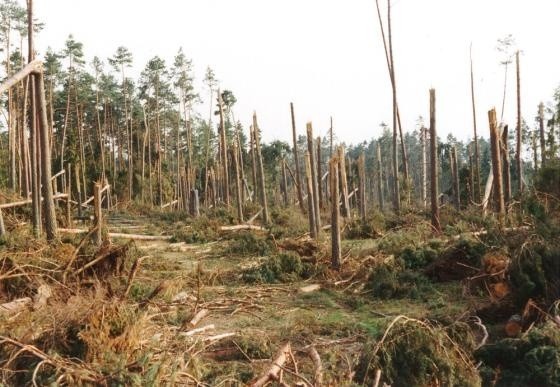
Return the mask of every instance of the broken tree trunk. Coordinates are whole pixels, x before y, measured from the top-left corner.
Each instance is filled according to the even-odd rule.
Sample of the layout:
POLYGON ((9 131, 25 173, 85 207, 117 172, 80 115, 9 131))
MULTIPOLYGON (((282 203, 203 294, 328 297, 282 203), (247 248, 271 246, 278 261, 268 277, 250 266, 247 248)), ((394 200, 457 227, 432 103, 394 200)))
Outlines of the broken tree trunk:
POLYGON ((310 160, 311 172, 312 186, 312 190, 310 193, 313 197, 314 209, 315 215, 315 219, 316 233, 319 234, 320 228, 320 215, 321 215, 319 203, 319 194, 318 181, 315 156, 314 148, 313 143, 313 132, 312 123, 308 122, 306 127, 307 131, 308 151, 310 160))
POLYGON ((377 172, 378 182, 377 186, 378 190, 378 195, 379 207, 382 212, 384 208, 383 185, 383 175, 382 166, 381 151, 381 147, 379 142, 377 142, 376 152, 377 156, 377 172))
POLYGON ((474 76, 472 56, 472 45, 471 48, 470 62, 471 78, 471 91, 472 109, 473 119, 474 141, 474 148, 475 146, 474 155, 474 184, 473 189, 475 201, 480 202, 481 198, 481 186, 480 169, 479 148, 477 132, 476 111, 475 99, 474 84, 474 76))
POLYGON ((359 194, 359 204, 360 214, 362 221, 366 221, 366 191, 365 193, 366 187, 365 162, 365 155, 363 151, 359 156, 358 163, 358 170, 359 186, 358 190, 359 194))
POLYGON ((430 89, 430 171, 431 193, 431 221, 433 229, 437 233, 441 233, 441 229, 438 198, 439 194, 438 185, 438 165, 437 142, 436 119, 436 94, 435 89, 430 89))
POLYGON ((291 348, 289 343, 288 343, 281 347, 275 358, 271 367, 267 370, 265 374, 250 384, 251 387, 263 387, 271 381, 278 380, 285 363, 290 358, 291 348))
POLYGON ((308 212, 309 226, 310 234, 313 239, 317 239, 318 233, 316 228, 315 215, 315 205, 313 201, 313 194, 312 196, 313 187, 311 171, 311 165, 309 152, 307 152, 305 156, 306 177, 307 189, 308 193, 307 197, 308 207, 308 212))
POLYGON ((297 139, 295 119, 294 108, 293 103, 290 103, 291 115, 292 129, 293 145, 295 168, 296 182, 297 190, 297 194, 300 208, 303 213, 305 213, 305 208, 303 198, 302 185, 300 172, 299 155, 297 144, 297 139))
POLYGON ((504 190, 504 201, 506 208, 509 204, 512 196, 511 195, 511 167, 509 151, 508 130, 508 125, 505 125, 503 129, 500 144, 500 150, 502 158, 503 168, 504 190))
POLYGON ((346 170, 345 154, 345 150, 343 145, 338 147, 339 171, 340 176, 339 176, 341 188, 342 192, 341 191, 342 197, 342 216, 347 219, 350 218, 350 208, 348 196, 348 190, 346 170))
POLYGON ((322 175, 322 166, 321 143, 321 137, 319 136, 316 140, 317 165, 317 170, 316 174, 318 182, 318 189, 319 207, 321 210, 324 208, 323 193, 323 189, 321 177, 322 175))
POLYGON ((102 216, 101 183, 96 182, 93 189, 94 193, 94 230, 95 228, 94 237, 94 241, 98 247, 102 244, 102 235, 103 221, 102 216))
POLYGON ((238 220, 240 223, 244 221, 243 216, 243 196, 242 192, 243 190, 241 178, 240 164, 239 162, 237 145, 234 141, 233 145, 232 156, 234 163, 233 162, 234 167, 236 188, 237 200, 237 210, 238 220))
POLYGON ((453 190, 455 198, 454 197, 454 202, 457 210, 460 210, 460 186, 458 166, 457 153, 456 147, 454 145, 451 151, 452 164, 453 180, 453 190))
POLYGON ((502 171, 500 151, 500 135, 496 117, 496 112, 494 108, 488 112, 488 115, 490 130, 491 154, 492 158, 493 184, 495 210, 498 214, 500 225, 502 225, 505 217, 505 209, 503 189, 502 171))
POLYGON ((222 168, 223 186, 225 203, 228 208, 230 205, 229 180, 228 162, 227 149, 227 139, 225 126, 223 106, 223 102, 220 90, 218 90, 218 103, 220 119, 221 154, 222 162, 222 168))
POLYGON ((283 199, 283 203, 285 207, 288 207, 289 203, 288 188, 288 183, 286 165, 286 161, 284 157, 282 159, 281 166, 282 178, 281 187, 283 199))
POLYGON ((521 95, 520 72, 520 61, 519 56, 520 52, 518 50, 516 53, 516 64, 517 86, 517 125, 516 140, 517 138, 516 147, 516 164, 518 183, 518 192, 520 196, 523 189, 523 175, 521 154, 522 150, 522 124, 521 101, 521 95))
POLYGON ((193 217, 197 218, 200 214, 199 207, 199 194, 198 189, 191 190, 189 205, 189 214, 193 217))
POLYGON ((261 150, 260 145, 260 138, 259 129, 257 121, 256 111, 253 115, 253 128, 255 143, 256 153, 258 165, 258 179, 261 204, 263 208, 263 223, 268 224, 270 220, 268 206, 267 204, 264 168, 261 150))
POLYGON ((337 157, 331 159, 329 164, 330 168, 330 177, 331 197, 336 199, 331 201, 331 246, 332 250, 331 263, 331 267, 336 270, 340 269, 342 256, 341 255, 341 241, 339 220, 340 216, 340 206, 338 198, 339 194, 338 169, 339 165, 338 158, 337 157))
POLYGON ((539 105, 539 136, 540 140, 541 162, 541 168, 545 166, 546 162, 546 145, 545 141, 544 118, 544 104, 541 102, 539 105))

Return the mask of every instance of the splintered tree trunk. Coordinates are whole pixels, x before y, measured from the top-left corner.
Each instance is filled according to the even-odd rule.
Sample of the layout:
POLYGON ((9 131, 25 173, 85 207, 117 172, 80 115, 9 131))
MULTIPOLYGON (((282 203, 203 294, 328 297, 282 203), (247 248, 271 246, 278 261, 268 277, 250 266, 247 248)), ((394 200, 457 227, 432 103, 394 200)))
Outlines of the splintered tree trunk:
POLYGON ((236 143, 233 143, 232 156, 235 176, 235 180, 237 199, 237 210, 238 220, 240 224, 244 221, 243 212, 243 204, 242 193, 243 189, 241 179, 240 168, 239 164, 238 151, 236 143))
POLYGON ((544 104, 541 102, 539 105, 539 134, 540 140, 541 162, 541 168, 545 166, 546 162, 546 144, 545 140, 544 117, 544 104))
POLYGON ((308 195, 307 194, 308 210, 308 214, 310 235, 312 239, 317 239, 318 236, 316 227, 315 214, 315 207, 313 195, 312 169, 311 164, 311 157, 308 151, 305 156, 306 180, 307 189, 308 195))
POLYGON ((260 137, 256 113, 254 113, 253 118, 253 129, 255 142, 255 146, 257 155, 258 169, 258 178, 261 204, 263 208, 263 223, 268 224, 270 220, 267 202, 265 180, 264 168, 261 150, 260 143, 260 137))
POLYGON ((320 217, 321 215, 319 203, 319 191, 318 184, 317 171, 315 163, 316 162, 314 153, 313 138, 313 132, 312 123, 308 121, 307 128, 308 152, 310 156, 311 170, 312 186, 312 190, 310 193, 313 197, 313 201, 315 208, 315 218, 316 232, 318 236, 321 224, 320 217))
POLYGON ((228 169, 227 144, 227 140, 223 108, 223 102, 220 90, 218 92, 218 101, 220 121, 221 150, 222 154, 223 179, 223 184, 225 203, 228 208, 230 205, 229 172, 228 169))
POLYGON ((457 151, 455 146, 454 145, 451 152, 452 160, 453 182, 453 189, 455 197, 455 201, 454 199, 455 205, 457 210, 460 210, 461 203, 460 202, 460 188, 459 175, 458 166, 457 151))
POLYGON ((297 190, 297 194, 300 208, 302 212, 305 212, 305 208, 303 198, 302 185, 300 172, 299 155, 297 144, 297 140, 296 127, 295 120, 294 107, 293 103, 290 103, 291 115, 292 130, 293 144, 294 154, 295 170, 297 190))
POLYGON ((258 196, 257 191, 258 184, 257 173, 257 163, 256 150, 255 141, 254 128, 251 124, 250 128, 251 160, 252 171, 253 189, 253 193, 252 197, 254 201, 257 196, 258 196))
POLYGON ((366 221, 366 194, 365 190, 366 186, 365 167, 365 154, 362 152, 358 159, 359 191, 359 202, 360 214, 362 221, 366 221))
POLYGON ((41 72, 34 76, 36 85, 35 91, 39 109, 40 128, 41 160, 42 169, 41 177, 44 202, 44 223, 47 236, 47 240, 51 241, 56 239, 58 234, 56 221, 56 217, 51 180, 52 175, 51 168, 51 151, 49 141, 49 132, 46 103, 44 80, 43 73, 41 72))
POLYGON ((472 56, 472 45, 471 47, 470 65, 471 75, 471 91, 472 109, 473 119, 474 141, 474 178, 474 185, 472 188, 474 193, 474 197, 477 202, 481 202, 481 191, 480 168, 479 149, 477 132, 476 109, 475 99, 474 84, 474 76, 472 56))
POLYGON ((512 190, 511 189, 511 173, 510 175, 511 168, 509 151, 508 132, 508 125, 505 125, 503 129, 500 144, 500 152, 502 157, 503 167, 504 193, 504 201, 506 206, 510 203, 511 199, 512 190))
POLYGON ((319 207, 321 210, 324 208, 322 182, 322 167, 321 144, 321 138, 320 136, 316 138, 317 168, 317 173, 318 189, 319 207))
POLYGON ((285 207, 288 207, 289 203, 288 188, 288 182, 286 166, 286 162, 285 158, 282 158, 281 170, 282 174, 282 182, 281 187, 282 191, 283 201, 285 207))
POLYGON ((441 228, 439 212, 439 205, 438 198, 439 194, 438 183, 438 157, 437 142, 436 119, 436 93, 435 89, 430 89, 430 165, 431 199, 431 220, 432 226, 436 233, 441 233, 441 228))
POLYGON ((382 212, 384 208, 383 182, 384 184, 382 166, 381 151, 381 147, 379 142, 377 142, 376 152, 377 156, 377 171, 378 183, 377 181, 378 195, 379 207, 382 212))
POLYGON ((330 169, 329 173, 330 181, 331 196, 333 199, 331 202, 331 248, 332 252, 331 263, 331 267, 336 270, 340 269, 342 257, 341 252, 340 218, 340 206, 338 198, 339 194, 338 169, 339 164, 337 158, 332 158, 329 163, 330 169))
POLYGON ((516 54, 517 93, 517 130, 516 135, 517 139, 516 148, 516 165, 518 181, 518 191, 520 195, 523 190, 523 180, 522 161, 521 157, 522 145, 522 130, 521 95, 520 72, 520 66, 519 51, 517 51, 516 54))
POLYGON ((348 196, 348 189, 346 172, 345 153, 345 149, 343 145, 338 147, 339 171, 340 177, 340 183, 342 191, 342 216, 347 219, 350 218, 350 208, 348 196))
POLYGON ((500 225, 502 225, 505 217, 505 209, 502 178, 502 170, 500 150, 500 135, 496 117, 496 112, 494 108, 488 112, 488 115, 490 130, 491 154, 492 158, 493 186, 495 210, 498 214, 500 225))

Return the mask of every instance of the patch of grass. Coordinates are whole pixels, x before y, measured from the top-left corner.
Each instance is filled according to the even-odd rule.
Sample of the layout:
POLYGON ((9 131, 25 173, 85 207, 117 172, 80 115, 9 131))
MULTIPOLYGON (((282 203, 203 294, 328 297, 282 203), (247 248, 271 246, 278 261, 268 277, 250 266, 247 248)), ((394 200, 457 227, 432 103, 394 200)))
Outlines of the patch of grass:
POLYGON ((271 256, 262 264, 260 266, 246 270, 242 275, 242 281, 249 283, 266 283, 291 282, 305 277, 312 271, 312 267, 307 263, 303 263, 299 255, 291 252, 287 252, 271 256))

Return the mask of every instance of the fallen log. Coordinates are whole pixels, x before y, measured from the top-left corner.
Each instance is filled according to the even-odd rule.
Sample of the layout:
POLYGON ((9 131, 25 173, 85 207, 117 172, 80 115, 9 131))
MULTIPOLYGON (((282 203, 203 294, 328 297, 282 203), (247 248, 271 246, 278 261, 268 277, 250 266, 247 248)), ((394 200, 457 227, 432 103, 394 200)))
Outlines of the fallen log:
POLYGON ((278 380, 280 372, 286 362, 291 351, 290 343, 288 343, 283 346, 279 350, 275 359, 271 367, 259 378, 250 384, 251 387, 263 387, 269 382, 273 380, 278 380))
POLYGON ((248 224, 240 224, 242 225, 226 226, 221 226, 220 229, 222 231, 233 231, 246 230, 265 231, 264 227, 248 224))
POLYGON ((17 299, 8 303, 0 304, 0 315, 5 315, 14 314, 22 310, 23 309, 32 302, 32 298, 27 297, 23 298, 17 299))
POLYGON ((179 333, 179 336, 185 337, 189 337, 194 335, 197 334, 203 333, 210 330, 214 330, 215 329, 215 325, 214 324, 210 324, 199 328, 194 329, 184 332, 179 333))
MULTIPOLYGON (((119 238, 136 240, 151 241, 164 241, 171 240, 173 236, 166 236, 162 235, 158 236, 135 234, 117 233, 111 232, 107 234, 110 238, 119 238)), ((60 228, 58 232, 69 234, 82 234, 90 231, 86 229, 78 229, 60 228)))
POLYGON ((200 309, 191 320, 189 323, 189 324, 191 327, 195 327, 201 320, 209 314, 209 310, 207 309, 200 309))
POLYGON ((317 284, 311 284, 313 285, 308 285, 300 288, 299 291, 301 293, 310 293, 321 289, 321 285, 317 284))
POLYGON ((313 346, 309 348, 308 353, 313 362, 313 363, 315 367, 314 380, 314 386, 320 387, 322 384, 322 364, 321 359, 315 347, 313 346))

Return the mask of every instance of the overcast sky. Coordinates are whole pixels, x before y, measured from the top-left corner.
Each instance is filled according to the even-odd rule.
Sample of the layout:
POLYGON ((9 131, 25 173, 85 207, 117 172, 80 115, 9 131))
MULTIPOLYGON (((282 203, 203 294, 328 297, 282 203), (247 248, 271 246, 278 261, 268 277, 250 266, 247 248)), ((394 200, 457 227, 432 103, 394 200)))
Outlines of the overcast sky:
MULTIPOLYGON (((207 65, 214 69, 222 89, 231 89, 237 97, 236 116, 247 127, 253 110, 257 111, 265 141, 291 138, 289 103, 294 101, 299 134, 304 134, 306 121, 313 121, 316 134, 326 134, 332 114, 337 137, 343 141, 357 143, 379 134, 381 121, 391 123, 391 91, 374 0, 186 0, 182 1, 164 0, 35 0, 36 16, 47 24, 38 41, 38 50, 43 51, 49 46, 59 51, 70 32, 83 43, 88 61, 95 55, 105 58, 112 55, 118 46, 126 46, 134 54, 134 67, 130 74, 137 76, 151 56, 160 55, 170 64, 180 46, 193 61, 197 86, 207 104, 208 96, 201 83, 207 65)), ((475 70, 479 133, 486 137, 488 133, 487 110, 495 105, 500 111, 503 86, 503 70, 496 47, 497 39, 512 33, 521 51, 523 117, 532 125, 539 101, 551 101, 554 89, 560 84, 560 56, 553 36, 558 36, 557 18, 560 13, 560 0, 393 0, 394 56, 400 109, 405 131, 413 131, 418 116, 428 117, 428 89, 436 87, 438 129, 441 136, 451 133, 464 140, 472 135, 469 63, 469 47, 472 41, 475 70)), ((505 118, 512 126, 515 122, 515 73, 512 65, 508 85, 505 118)), ((209 109, 203 105, 198 108, 205 118, 209 109)), ((386 1, 380 0, 384 12, 386 1)))

